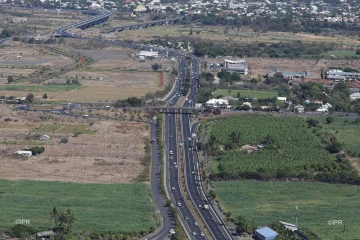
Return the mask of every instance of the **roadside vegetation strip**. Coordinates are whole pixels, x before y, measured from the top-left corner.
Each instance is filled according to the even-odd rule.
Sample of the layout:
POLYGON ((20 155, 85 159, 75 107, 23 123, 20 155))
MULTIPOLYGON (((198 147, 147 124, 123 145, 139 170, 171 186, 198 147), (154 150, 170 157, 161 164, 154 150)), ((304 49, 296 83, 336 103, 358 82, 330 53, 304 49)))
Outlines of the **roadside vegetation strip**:
POLYGON ((17 91, 36 92, 41 92, 46 91, 50 92, 59 91, 70 91, 84 87, 83 86, 79 84, 79 85, 58 84, 49 84, 47 85, 0 85, 0 90, 9 91, 17 91))
POLYGON ((298 204, 298 224, 301 229, 307 229, 319 236, 322 239, 332 240, 339 239, 348 240, 357 238, 360 234, 360 229, 358 225, 360 218, 359 198, 360 190, 358 186, 321 183, 293 182, 281 182, 233 181, 229 182, 225 181, 214 182, 213 180, 212 184, 217 194, 220 205, 223 211, 232 213, 232 217, 235 221, 240 216, 244 217, 247 223, 253 228, 264 226, 276 221, 282 221, 295 224, 295 219, 296 207, 298 204), (327 222, 331 220, 342 220, 343 224, 332 225, 327 222))
MULTIPOLYGON (((263 99, 277 97, 277 92, 273 91, 267 91, 251 90, 247 90, 243 89, 245 90, 231 90, 230 92, 230 96, 237 97, 239 93, 240 95, 240 97, 245 98, 243 97, 254 98, 263 99)), ((229 96, 229 90, 227 89, 217 89, 214 93, 213 91, 213 96, 229 96)))
POLYGON ((56 207, 59 211, 63 211, 70 207, 74 213, 76 221, 74 224, 73 234, 77 236, 82 232, 85 235, 90 233, 103 234, 109 233, 114 234, 124 234, 129 237, 148 233, 155 228, 154 215, 155 209, 149 200, 150 196, 146 184, 88 184, 34 181, 16 181, 0 180, 0 189, 2 197, 0 201, 0 231, 5 231, 9 228, 15 225, 16 219, 29 219, 32 228, 38 231, 43 231, 55 228, 54 222, 49 220, 52 208, 56 207))

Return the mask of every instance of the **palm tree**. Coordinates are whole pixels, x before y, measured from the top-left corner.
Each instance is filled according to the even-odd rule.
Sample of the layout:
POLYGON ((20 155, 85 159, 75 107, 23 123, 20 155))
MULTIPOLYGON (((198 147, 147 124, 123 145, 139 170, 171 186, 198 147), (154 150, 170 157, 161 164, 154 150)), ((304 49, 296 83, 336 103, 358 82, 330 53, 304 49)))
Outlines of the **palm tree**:
POLYGON ((58 225, 59 215, 55 206, 52 211, 51 213, 50 211, 51 218, 50 216, 50 220, 54 220, 55 222, 56 228, 58 225))
POLYGON ((68 210, 64 213, 61 213, 60 217, 59 218, 59 224, 62 228, 62 232, 65 234, 66 234, 70 233, 73 226, 74 221, 76 220, 72 211, 70 210, 72 209, 66 209, 68 210))

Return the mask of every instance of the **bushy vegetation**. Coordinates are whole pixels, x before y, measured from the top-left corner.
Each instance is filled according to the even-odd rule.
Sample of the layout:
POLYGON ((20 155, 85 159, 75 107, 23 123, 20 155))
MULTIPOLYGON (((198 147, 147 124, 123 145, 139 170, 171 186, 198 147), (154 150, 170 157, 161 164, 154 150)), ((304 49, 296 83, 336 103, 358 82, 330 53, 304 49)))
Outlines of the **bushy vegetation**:
MULTIPOLYGON (((301 231, 311 239, 320 239, 333 240, 337 239, 348 240, 356 239, 360 234, 360 228, 356 225, 360 220, 360 210, 358 207, 358 197, 360 193, 360 188, 357 186, 334 184, 302 182, 271 182, 249 181, 213 181, 212 184, 217 193, 220 206, 223 212, 231 212, 231 218, 241 227, 250 231, 258 227, 266 225, 274 226, 273 221, 282 221, 295 224, 295 219, 296 207, 298 204, 298 225, 301 231), (329 225, 327 221, 336 219, 343 221, 343 225, 329 225), (241 219, 241 225, 238 223, 241 219), (346 231, 344 232, 344 223, 346 231)), ((287 238, 278 238, 289 240, 293 238, 287 238)), ((279 230, 276 226, 274 229, 279 230)))
POLYGON ((356 184, 360 184, 360 178, 356 172, 342 155, 333 156, 329 153, 338 153, 343 148, 334 135, 323 131, 316 120, 308 119, 307 123, 303 118, 291 117, 255 116, 238 116, 226 118, 212 122, 208 127, 208 136, 205 148, 208 154, 213 156, 214 166, 214 171, 210 174, 210 178, 214 180, 223 179, 252 179, 265 180, 278 179, 282 180, 289 179, 293 179, 316 180, 326 182, 336 182, 356 184), (250 154, 246 149, 241 150, 242 145, 261 146, 250 154))
MULTIPOLYGON (((203 14, 197 14, 193 16, 193 20, 201 21, 205 25, 223 25, 238 29, 241 27, 251 28, 256 32, 265 32, 269 31, 286 32, 291 32, 296 33, 301 32, 320 33, 328 31, 328 29, 339 30, 344 31, 357 32, 360 30, 360 26, 355 24, 348 24, 344 22, 315 21, 309 21, 305 18, 311 15, 304 15, 304 18, 294 22, 293 15, 289 14, 282 16, 284 17, 273 18, 270 16, 259 16, 255 18, 248 16, 239 16, 235 14, 217 15, 209 13, 205 15, 203 14)), ((288 8, 288 12, 292 12, 292 10, 288 8)), ((251 12, 253 10, 247 9, 251 12)))
POLYGON ((273 43, 269 44, 261 42, 257 43, 246 44, 240 43, 234 43, 225 45, 219 42, 197 42, 193 44, 194 49, 194 53, 196 56, 203 57, 206 55, 210 57, 223 56, 236 56, 242 58, 245 56, 250 57, 259 57, 282 58, 292 58, 307 57, 316 58, 328 51, 333 49, 332 45, 327 43, 304 43, 300 41, 293 41, 291 42, 287 42, 273 43))

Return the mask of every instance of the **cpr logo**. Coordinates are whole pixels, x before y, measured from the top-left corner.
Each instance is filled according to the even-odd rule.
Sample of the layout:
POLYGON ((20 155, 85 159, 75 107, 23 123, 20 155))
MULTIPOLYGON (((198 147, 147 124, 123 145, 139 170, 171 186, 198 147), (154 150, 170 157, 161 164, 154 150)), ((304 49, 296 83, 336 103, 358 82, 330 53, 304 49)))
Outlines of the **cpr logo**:
POLYGON ((30 220, 28 219, 17 219, 15 222, 15 224, 17 224, 30 225, 30 220))
POLYGON ((342 225, 342 220, 329 220, 328 223, 328 225, 342 225))

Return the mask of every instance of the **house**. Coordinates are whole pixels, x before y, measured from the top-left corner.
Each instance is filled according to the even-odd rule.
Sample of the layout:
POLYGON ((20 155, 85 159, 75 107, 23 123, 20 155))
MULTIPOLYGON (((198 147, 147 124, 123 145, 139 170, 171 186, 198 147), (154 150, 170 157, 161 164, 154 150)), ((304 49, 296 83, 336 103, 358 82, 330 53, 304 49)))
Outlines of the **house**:
POLYGON ((350 98, 353 102, 353 100, 360 99, 360 93, 354 93, 350 95, 350 98))
POLYGON ((20 151, 22 150, 14 152, 14 154, 22 155, 25 156, 29 156, 27 157, 32 156, 32 151, 20 151))
POLYGON ((205 103, 205 107, 217 107, 221 105, 226 105, 227 107, 228 103, 228 100, 222 99, 211 99, 205 103))
POLYGON ((256 235, 259 240, 274 240, 278 235, 279 234, 270 228, 268 227, 263 227, 256 230, 255 231, 255 237, 256 235))
POLYGON ((286 102, 287 98, 285 97, 277 97, 277 100, 281 102, 286 102))
POLYGON ((294 107, 295 111, 297 111, 299 113, 304 113, 305 111, 305 110, 304 106, 300 105, 298 105, 294 107))
POLYGON ((50 136, 46 135, 42 135, 40 138, 40 141, 49 141, 50 140, 50 136))

